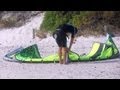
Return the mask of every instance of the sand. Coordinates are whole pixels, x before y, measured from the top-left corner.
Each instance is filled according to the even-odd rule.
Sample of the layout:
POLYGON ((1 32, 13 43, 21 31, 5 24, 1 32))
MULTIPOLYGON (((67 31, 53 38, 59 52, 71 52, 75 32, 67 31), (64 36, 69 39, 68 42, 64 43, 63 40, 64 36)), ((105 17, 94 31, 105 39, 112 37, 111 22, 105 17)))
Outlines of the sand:
MULTIPOLYGON (((70 63, 67 65, 62 65, 58 63, 50 63, 46 64, 40 63, 35 64, 31 63, 22 63, 10 62, 3 60, 4 55, 11 50, 18 47, 22 46, 26 47, 33 44, 37 44, 40 52, 43 57, 54 53, 57 53, 57 49, 58 49, 57 45, 54 39, 50 36, 49 36, 46 38, 41 40, 36 37, 34 40, 32 37, 32 31, 35 27, 36 28, 38 29, 43 19, 43 15, 30 19, 32 21, 23 26, 19 28, 8 29, 0 31, 0 79, 120 79, 120 57, 115 59, 101 61, 89 62, 78 62, 70 63)), ((77 39, 76 43, 72 46, 72 50, 80 54, 86 53, 90 53, 89 52, 92 46, 93 42, 105 42, 106 38, 107 37, 100 36, 102 37, 90 37, 86 38, 81 36, 82 37, 77 38, 77 39)), ((120 51, 120 37, 114 37, 113 39, 115 43, 119 49, 120 51)))

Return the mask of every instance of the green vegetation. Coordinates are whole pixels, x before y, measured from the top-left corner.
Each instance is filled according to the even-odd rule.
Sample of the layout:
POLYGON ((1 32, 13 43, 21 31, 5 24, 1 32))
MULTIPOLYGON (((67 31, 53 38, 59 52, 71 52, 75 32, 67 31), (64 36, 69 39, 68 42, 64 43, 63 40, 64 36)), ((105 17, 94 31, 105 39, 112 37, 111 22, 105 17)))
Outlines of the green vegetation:
MULTIPOLYGON (((118 11, 46 11, 44 19, 42 24, 40 28, 40 31, 44 31, 51 32, 55 31, 56 27, 60 25, 61 24, 65 23, 69 23, 77 27, 80 31, 80 33, 78 34, 87 35, 85 36, 92 35, 104 35, 104 30, 103 26, 106 25, 112 25, 116 27, 120 27, 119 22, 120 24, 120 12, 118 11)), ((112 32, 114 32, 113 30, 112 32)))

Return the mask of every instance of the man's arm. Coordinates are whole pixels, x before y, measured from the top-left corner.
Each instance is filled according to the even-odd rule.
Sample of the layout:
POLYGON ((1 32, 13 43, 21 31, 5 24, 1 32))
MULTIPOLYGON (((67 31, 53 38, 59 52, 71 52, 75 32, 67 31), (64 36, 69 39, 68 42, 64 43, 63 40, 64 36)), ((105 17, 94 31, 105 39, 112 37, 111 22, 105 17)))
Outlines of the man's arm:
POLYGON ((72 46, 74 39, 74 37, 71 37, 70 44, 68 50, 70 50, 72 46))

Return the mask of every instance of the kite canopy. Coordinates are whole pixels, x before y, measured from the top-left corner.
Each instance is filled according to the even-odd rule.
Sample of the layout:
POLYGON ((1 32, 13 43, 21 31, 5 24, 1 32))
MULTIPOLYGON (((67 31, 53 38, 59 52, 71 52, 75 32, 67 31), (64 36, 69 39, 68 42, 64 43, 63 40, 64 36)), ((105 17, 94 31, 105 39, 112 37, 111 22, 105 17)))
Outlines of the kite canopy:
MULTIPOLYGON (((107 41, 104 43, 94 42, 90 52, 89 53, 84 55, 80 55, 72 51, 69 52, 68 57, 71 62, 86 61, 104 60, 111 59, 119 57, 119 51, 112 38, 109 34, 107 37, 107 41)), ((37 62, 41 63, 40 62, 46 63, 51 62, 57 62, 59 61, 59 57, 58 54, 53 54, 46 57, 42 57, 39 52, 37 45, 38 44, 33 44, 35 45, 32 45, 26 48, 21 47, 5 55, 4 59, 10 61, 25 62, 34 62, 39 63, 37 62)))

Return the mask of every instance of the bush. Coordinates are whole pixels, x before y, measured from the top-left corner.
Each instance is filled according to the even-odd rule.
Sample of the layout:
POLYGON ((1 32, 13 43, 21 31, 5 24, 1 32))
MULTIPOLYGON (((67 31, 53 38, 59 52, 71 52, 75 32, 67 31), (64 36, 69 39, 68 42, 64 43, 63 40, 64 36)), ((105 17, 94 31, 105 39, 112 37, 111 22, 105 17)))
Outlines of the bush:
MULTIPOLYGON (((56 28, 57 27, 61 24, 66 23, 72 24, 80 30, 80 32, 83 32, 79 35, 83 34, 82 35, 84 34, 89 35, 87 34, 92 35, 103 35, 105 34, 104 29, 104 25, 115 25, 119 27, 120 27, 119 22, 120 24, 120 13, 118 10, 117 12, 113 11, 47 11, 45 14, 45 16, 42 24, 40 28, 40 30, 45 31, 53 32, 56 28)), ((114 30, 113 31, 114 33, 114 30)))
POLYGON ((41 30, 45 31, 43 30, 48 31, 54 31, 56 28, 57 27, 61 24, 66 23, 70 23, 71 25, 73 20, 72 19, 75 14, 79 14, 79 12, 73 11, 47 11, 44 18, 43 22, 40 28, 40 30, 41 30))

